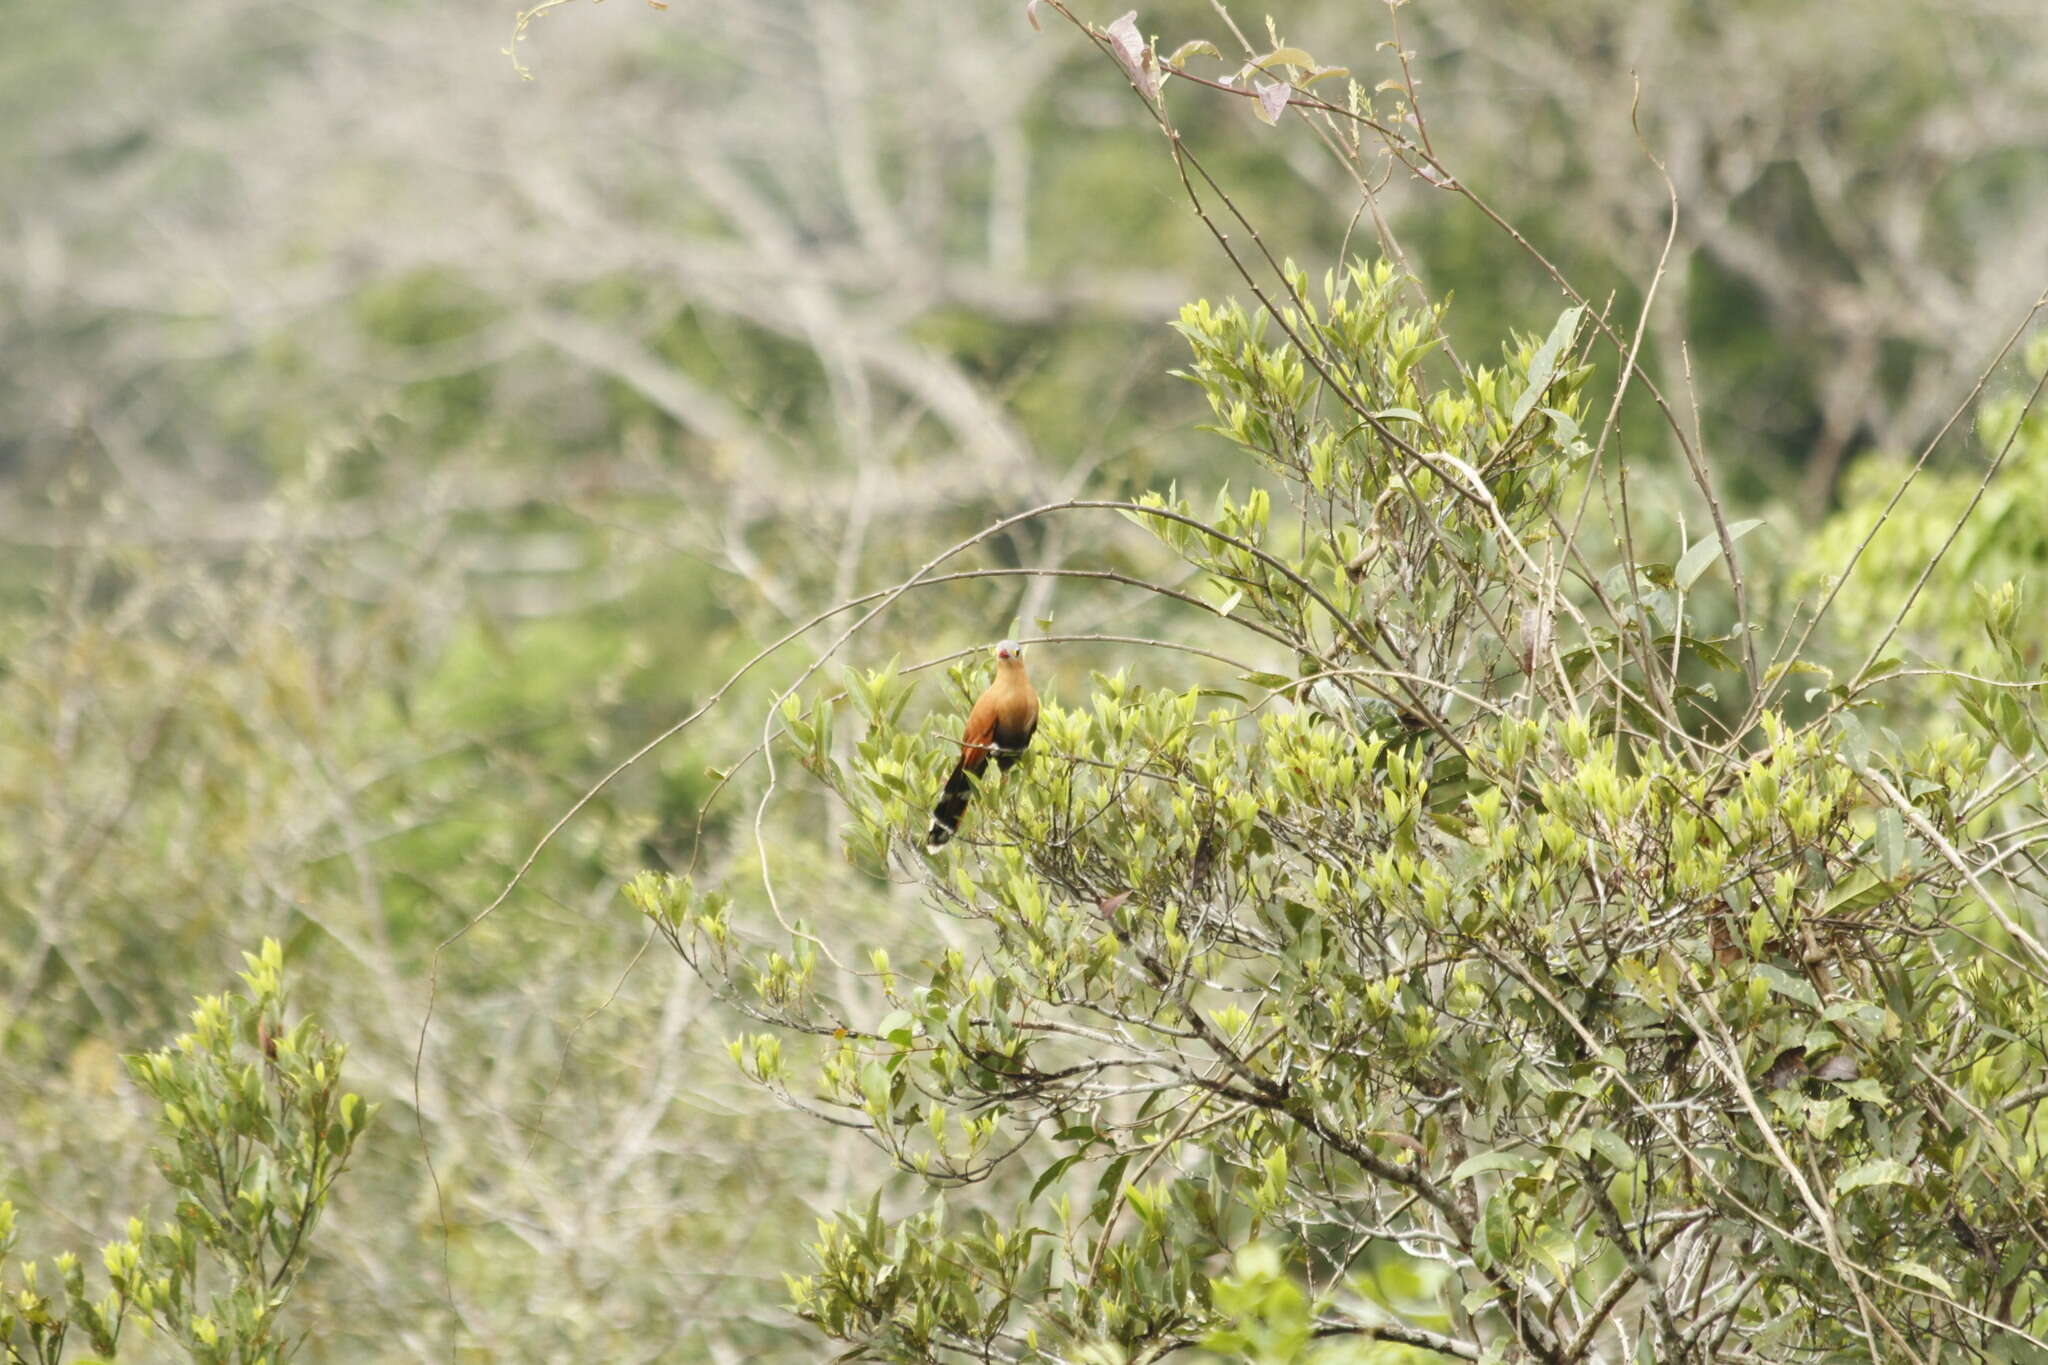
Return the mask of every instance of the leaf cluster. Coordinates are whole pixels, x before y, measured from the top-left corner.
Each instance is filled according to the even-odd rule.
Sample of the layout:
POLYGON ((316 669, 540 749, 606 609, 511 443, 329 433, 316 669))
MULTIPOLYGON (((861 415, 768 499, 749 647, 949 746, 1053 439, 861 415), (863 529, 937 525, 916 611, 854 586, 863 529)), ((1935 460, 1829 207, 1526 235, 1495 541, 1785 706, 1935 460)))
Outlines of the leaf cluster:
POLYGON ((268 938, 240 975, 248 993, 202 997, 191 1014, 191 1028, 169 1047, 127 1059, 130 1077, 158 1106, 165 1146, 156 1153, 159 1170, 176 1194, 175 1213, 152 1231, 139 1216, 101 1252, 106 1292, 93 1296, 78 1256, 67 1252, 52 1257, 57 1292, 44 1288, 37 1261, 11 1258, 17 1236, 13 1204, 0 1202, 0 1284, 11 1280, 0 1308, 0 1348, 14 1365, 57 1365, 73 1338, 83 1339, 96 1361, 115 1358, 126 1329, 163 1337, 200 1365, 284 1365, 297 1344, 279 1316, 311 1259, 311 1234, 377 1107, 340 1088, 346 1048, 304 1017, 288 1024, 281 946, 268 938))

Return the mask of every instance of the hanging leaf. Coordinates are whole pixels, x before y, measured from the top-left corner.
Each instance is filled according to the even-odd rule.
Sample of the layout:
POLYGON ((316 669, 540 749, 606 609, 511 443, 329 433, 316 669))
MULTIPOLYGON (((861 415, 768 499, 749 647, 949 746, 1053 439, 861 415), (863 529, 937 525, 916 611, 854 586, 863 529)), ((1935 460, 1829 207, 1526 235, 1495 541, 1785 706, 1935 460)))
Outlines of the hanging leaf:
POLYGON ((1284 83, 1254 82, 1256 96, 1255 111, 1260 119, 1268 125, 1276 124, 1288 105, 1291 96, 1290 87, 1284 83))
POLYGON ((1138 30, 1135 22, 1136 14, 1134 10, 1125 13, 1103 30, 1103 35, 1133 84, 1149 99, 1158 97, 1160 78, 1150 46, 1138 30))
POLYGON ((1084 1156, 1084 1152, 1076 1151, 1062 1156, 1048 1165, 1035 1181, 1030 1192, 1029 1201, 1035 1202, 1049 1184, 1055 1181, 1084 1156))

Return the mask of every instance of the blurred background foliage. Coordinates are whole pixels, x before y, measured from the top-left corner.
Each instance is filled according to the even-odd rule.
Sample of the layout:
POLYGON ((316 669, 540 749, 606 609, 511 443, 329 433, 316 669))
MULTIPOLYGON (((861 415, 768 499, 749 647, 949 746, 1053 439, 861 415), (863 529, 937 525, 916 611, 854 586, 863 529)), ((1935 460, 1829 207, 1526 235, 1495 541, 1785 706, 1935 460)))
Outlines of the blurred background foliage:
MULTIPOLYGON (((701 803, 760 732, 744 705, 722 708, 607 786, 546 850, 506 905, 457 939, 559 815, 616 762, 700 705, 756 650, 833 602, 889 585, 950 542, 1038 501, 1247 477, 1211 437, 1167 323, 1185 300, 1234 288, 1138 104, 1069 31, 1031 32, 1019 2, 772 0, 741 6, 564 5, 533 25, 523 83, 502 51, 513 12, 477 5, 114 1, 11 12, 0 68, 0 698, 0 1189, 51 1251, 104 1241, 146 1197, 148 1112, 117 1061, 164 1038, 188 1001, 265 934, 284 940, 304 992, 387 1117, 338 1196, 300 1301, 312 1359, 492 1359, 815 1359, 817 1341, 785 1313, 782 1274, 818 1212, 885 1178, 872 1152, 777 1108, 739 1081, 720 1042, 732 1024, 617 904, 619 882, 644 866, 732 871, 754 858, 753 769, 698 823, 701 803), (431 986, 437 1005, 416 1087, 411 1066, 431 986)), ((1371 82, 1398 71, 1384 40, 1411 51, 1436 152, 1592 297, 1633 320, 1671 224, 1663 163, 1681 207, 1644 355, 1674 393, 1690 365, 1706 446, 1738 501, 1772 522, 1786 609, 1869 527, 1894 464, 1920 454, 2031 300, 2048 247, 2048 56, 2026 7, 1990 1, 1768 5, 1430 0, 1397 10, 1306 0, 1275 15, 1278 33, 1371 82)), ((1353 190, 1309 139, 1262 128, 1234 101, 1182 100, 1176 114, 1276 250, 1319 266, 1373 241, 1353 190)), ((1472 347, 1556 316, 1556 285, 1494 224, 1420 181, 1395 180, 1378 197, 1396 245, 1472 347)), ((1051 578, 997 577, 929 589, 860 637, 858 663, 931 661, 1016 629, 1082 637, 1163 633, 1157 605, 1051 578)), ((914 895, 845 869, 825 796, 770 807, 761 834, 848 932, 910 956, 962 930, 928 923, 914 895)), ((1158 569, 1146 538, 1045 521, 998 535, 959 567, 1158 569)), ((2030 480, 2013 481, 1994 568, 1953 558, 1954 592, 2038 562, 2030 480)), ((1963 423, 1935 453, 1940 509, 1966 502, 1987 448, 1963 423)), ((1210 5, 1178 0, 1142 12, 1145 31, 1233 46, 1210 5)), ((1112 642, 1037 655, 1048 693, 1131 659, 1112 642)), ((818 657, 820 633, 754 671, 735 696, 760 699, 818 657)), ((1917 649, 1962 650, 1966 620, 1918 619, 1917 649)), ((1625 427, 1652 468, 1670 441, 1648 417, 1625 427)), ((1926 529, 1870 571, 1903 574, 1926 529)))

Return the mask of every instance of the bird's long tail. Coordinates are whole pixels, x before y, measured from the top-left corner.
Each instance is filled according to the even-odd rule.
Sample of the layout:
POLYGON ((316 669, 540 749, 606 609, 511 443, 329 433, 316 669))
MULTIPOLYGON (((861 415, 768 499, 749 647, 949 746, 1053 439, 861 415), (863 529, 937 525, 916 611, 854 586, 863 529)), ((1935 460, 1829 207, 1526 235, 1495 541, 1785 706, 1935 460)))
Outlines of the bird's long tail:
POLYGON ((933 823, 927 838, 927 852, 935 851, 945 845, 956 833, 971 796, 970 769, 963 761, 955 767, 934 809, 933 823))

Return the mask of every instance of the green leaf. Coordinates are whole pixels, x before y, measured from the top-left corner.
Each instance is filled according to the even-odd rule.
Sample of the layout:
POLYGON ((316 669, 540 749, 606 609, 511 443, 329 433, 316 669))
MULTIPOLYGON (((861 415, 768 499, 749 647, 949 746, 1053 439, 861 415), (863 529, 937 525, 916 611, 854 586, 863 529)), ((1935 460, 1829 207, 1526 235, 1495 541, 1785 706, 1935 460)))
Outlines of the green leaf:
POLYGON ((1793 674, 1805 674, 1818 675, 1831 681, 1833 672, 1822 665, 1806 660, 1792 660, 1772 665, 1766 672, 1764 679, 1765 684, 1774 683, 1786 676, 1793 674))
POLYGON ((1861 868, 1840 886, 1826 908, 1829 915, 1843 915, 1856 913, 1881 904, 1896 892, 1891 880, 1868 868, 1861 868))
POLYGON ((1443 344, 1444 337, 1438 336, 1412 346, 1405 348, 1395 356, 1390 367, 1395 374, 1404 374, 1418 362, 1443 344))
POLYGON ((1481 1243, 1493 1263, 1497 1264, 1510 1260, 1515 1246, 1514 1223, 1508 1190, 1500 1190, 1488 1199, 1481 1220, 1481 1243))
POLYGON ((1245 73, 1255 69, 1266 70, 1277 65, 1290 65, 1307 69, 1314 68, 1316 64, 1312 56, 1305 50, 1295 47, 1281 47, 1251 59, 1244 68, 1245 73))
POLYGON ((1733 657, 1719 647, 1718 642, 1687 636, 1682 641, 1684 649, 1710 667, 1722 672, 1740 672, 1740 666, 1733 657))
POLYGON ((913 1039, 912 1016, 906 1011, 898 1010, 892 1012, 883 1019, 877 1029, 879 1035, 898 1047, 909 1047, 913 1039))
POLYGON ((872 1114, 879 1119, 886 1119, 890 1110, 890 1096, 888 1076, 880 1064, 872 1061, 861 1066, 859 1078, 864 1101, 872 1114))
POLYGON ((1999 730, 2000 737, 2015 757, 2025 759, 2033 748, 2033 733, 2025 710, 2011 693, 2001 693, 1998 698, 2000 723, 1999 730))
POLYGON ((1297 680, 1288 676, 1267 672, 1251 672, 1239 675, 1242 680, 1273 691, 1285 690, 1294 686, 1297 680))
POLYGON ((1920 1263, 1910 1260, 1901 1260, 1893 1264, 1891 1268, 1895 1274, 1919 1280, 1938 1290, 1946 1297, 1954 1298, 1956 1292, 1946 1279, 1930 1268, 1920 1263))
MULTIPOLYGON (((1677 564, 1674 576, 1680 590, 1688 590, 1720 556, 1722 546, 1718 536, 1711 536, 1702 539, 1688 548, 1677 564)), ((1748 519, 1728 526, 1728 540, 1730 545, 1763 524, 1762 519, 1748 519)))
POLYGON ((1885 879, 1889 881, 1897 876, 1905 865, 1906 849, 1903 818, 1896 808, 1887 807, 1878 813, 1875 841, 1881 870, 1885 879))
POLYGON ((1095 1199, 1089 1216, 1099 1223, 1107 1220, 1110 1208, 1132 1154, 1127 1152, 1119 1155, 1109 1162, 1097 1183, 1095 1199))
POLYGON ((1756 963, 1753 967, 1754 975, 1763 980, 1775 992, 1799 1001, 1817 1010, 1820 1005, 1818 994, 1811 983, 1768 963, 1756 963))
POLYGON ((1577 305, 1561 314, 1551 333, 1531 361, 1528 373, 1528 383, 1517 400, 1510 421, 1511 428, 1519 428, 1555 379, 1559 357, 1574 335, 1584 310, 1577 305))
POLYGON ((1060 1177, 1078 1161, 1083 1158, 1084 1152, 1076 1151, 1067 1154, 1050 1163, 1033 1184, 1027 1202, 1035 1202, 1047 1187, 1060 1177))
POLYGON ((1616 1169, 1622 1171, 1633 1170, 1637 1164, 1636 1153, 1627 1141, 1618 1134, 1604 1127, 1590 1127, 1582 1130, 1594 1149, 1616 1169))
POLYGON ((1537 1163, 1529 1157, 1503 1150, 1495 1150, 1475 1154, 1460 1163, 1450 1176, 1450 1182, 1456 1184, 1488 1171, 1510 1171, 1517 1174, 1527 1174, 1536 1168, 1537 1163))
POLYGON ((1858 1189, 1876 1185, 1913 1184, 1910 1168, 1900 1161, 1888 1158, 1879 1158, 1864 1163, 1838 1176, 1834 1184, 1835 1194, 1839 1197, 1858 1189))

